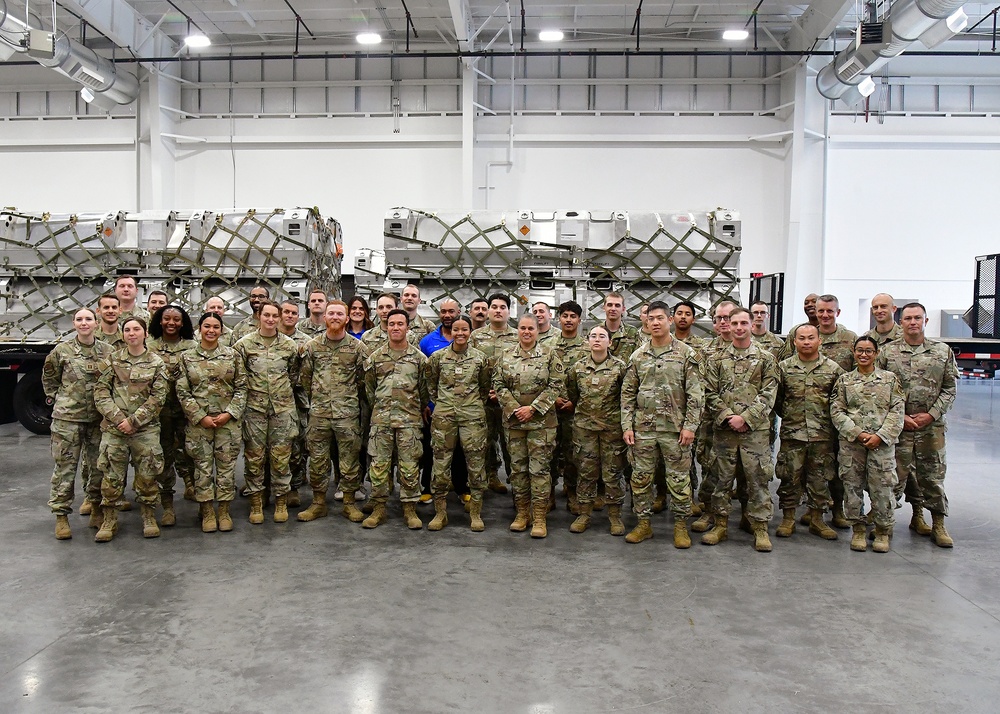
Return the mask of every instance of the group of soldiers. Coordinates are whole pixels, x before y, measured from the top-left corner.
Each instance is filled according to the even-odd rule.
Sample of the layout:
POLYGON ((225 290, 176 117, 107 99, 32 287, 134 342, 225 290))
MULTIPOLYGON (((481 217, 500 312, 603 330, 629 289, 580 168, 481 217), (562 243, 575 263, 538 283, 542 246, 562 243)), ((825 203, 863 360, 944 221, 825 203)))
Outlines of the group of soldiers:
POLYGON ((259 524, 272 497, 276 523, 300 505, 298 489, 307 479, 313 500, 296 515, 304 523, 327 516, 332 468, 345 518, 372 529, 388 520, 387 502, 397 480, 406 526, 423 528, 416 504, 433 500, 432 531, 447 526, 447 493, 459 490, 472 531, 483 531, 483 494, 509 490, 497 475, 506 470, 517 514, 509 529, 546 537, 546 515, 555 505, 555 485, 561 478, 574 534, 587 530, 594 512, 607 507, 610 532, 636 544, 652 537, 652 516, 668 507, 674 516, 674 546, 691 547, 690 527, 707 546, 726 541, 733 497, 741 503, 740 527, 753 534, 755 550, 770 551, 771 479, 778 476, 779 538, 793 535, 798 521, 819 537, 835 541, 838 529, 852 529, 851 549, 866 550, 870 525, 876 552, 887 552, 896 509, 905 495, 914 510, 909 527, 944 548, 954 544, 945 527, 945 415, 955 399, 957 369, 949 347, 924 337, 926 310, 916 302, 902 307, 899 325, 891 296, 878 294, 871 302, 876 326, 861 338, 837 323, 840 310, 835 295, 809 295, 804 304, 806 319, 783 340, 767 330, 768 306, 758 301, 747 309, 725 300, 712 308, 713 338, 692 335, 698 308, 688 301, 642 305, 640 329, 627 324, 624 296, 610 292, 604 299, 605 320, 582 336, 583 308, 571 300, 556 307, 538 301, 511 326, 509 296, 497 293, 462 307, 450 298, 439 303, 437 326, 419 315, 419 287, 377 297, 375 326, 361 331, 348 304, 313 290, 303 320, 294 301, 273 302, 265 285, 249 291, 250 316, 227 331, 221 319, 227 305, 217 296, 207 301, 196 335, 191 317, 159 291, 150 292, 146 311, 135 303, 138 287, 131 276, 120 276, 113 292, 74 316, 75 337, 59 345, 47 358, 42 382, 53 404, 52 452, 56 462, 49 505, 57 517, 56 537, 69 538, 75 474, 82 463, 86 512, 102 543, 114 537, 130 458, 146 537, 159 535, 154 507, 163 508, 159 525, 174 525, 173 485, 180 474, 187 498, 200 502, 202 531, 231 530, 237 456, 243 447, 250 523, 259 524), (628 491, 637 523, 627 535, 620 513, 628 491), (468 486, 456 477, 458 461, 466 467, 468 486), (371 495, 360 509, 365 471, 371 495), (780 448, 772 459, 780 422, 780 448), (872 508, 862 512, 866 491, 872 508))

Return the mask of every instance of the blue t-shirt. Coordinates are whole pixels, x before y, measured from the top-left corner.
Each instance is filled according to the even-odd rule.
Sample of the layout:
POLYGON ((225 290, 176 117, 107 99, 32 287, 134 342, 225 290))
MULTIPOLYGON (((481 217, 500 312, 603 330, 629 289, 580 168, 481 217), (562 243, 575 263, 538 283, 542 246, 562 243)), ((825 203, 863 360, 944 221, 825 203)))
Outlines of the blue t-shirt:
POLYGON ((359 340, 361 340, 363 336, 367 330, 363 329, 357 332, 352 331, 347 328, 346 333, 359 340))
POLYGON ((420 348, 424 355, 429 357, 433 353, 450 345, 451 341, 443 336, 442 332, 443 326, 440 326, 420 340, 420 348))

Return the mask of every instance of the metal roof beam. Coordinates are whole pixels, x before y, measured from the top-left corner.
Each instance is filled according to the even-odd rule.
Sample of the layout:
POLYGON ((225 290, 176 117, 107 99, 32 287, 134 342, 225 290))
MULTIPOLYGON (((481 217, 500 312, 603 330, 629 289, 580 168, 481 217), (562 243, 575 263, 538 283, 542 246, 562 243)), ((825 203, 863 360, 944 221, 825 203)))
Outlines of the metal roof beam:
POLYGON ((813 48, 818 41, 827 39, 836 29, 843 18, 855 5, 855 0, 814 0, 799 17, 793 21, 793 26, 783 38, 782 45, 792 50, 799 49, 807 51, 813 48))
POLYGON ((470 39, 473 31, 470 23, 471 12, 469 7, 468 0, 449 0, 449 7, 455 31, 455 36, 458 42, 459 50, 465 52, 471 50, 470 39))
POLYGON ((60 5, 78 15, 121 48, 131 51, 140 58, 159 57, 173 55, 178 49, 176 43, 158 29, 158 23, 154 25, 123 0, 61 0, 60 5))

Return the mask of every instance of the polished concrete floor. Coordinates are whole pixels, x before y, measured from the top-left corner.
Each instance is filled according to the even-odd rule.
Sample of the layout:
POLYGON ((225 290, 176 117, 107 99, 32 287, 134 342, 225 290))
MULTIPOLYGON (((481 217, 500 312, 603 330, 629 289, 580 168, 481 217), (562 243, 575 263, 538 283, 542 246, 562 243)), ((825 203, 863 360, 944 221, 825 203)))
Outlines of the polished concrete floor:
POLYGON ((245 499, 236 506, 237 526, 232 534, 201 534, 194 503, 180 503, 180 523, 156 540, 142 540, 137 510, 122 516, 123 527, 112 544, 96 545, 83 517, 72 514, 73 540, 56 542, 46 503, 50 468, 48 442, 13 425, 0 427, 0 607, 0 711, 411 712, 788 712, 1000 712, 1000 492, 998 488, 1000 383, 963 383, 949 437, 950 529, 957 547, 945 551, 901 527, 889 555, 851 553, 845 536, 833 544, 800 532, 765 555, 753 552, 748 535, 737 531, 720 547, 672 548, 667 514, 654 520, 655 539, 634 547, 606 534, 602 515, 585 535, 569 534, 570 515, 562 508, 550 518, 550 537, 541 541, 506 531, 513 509, 505 496, 488 499, 486 533, 470 533, 457 500, 450 505, 452 524, 440 533, 407 531, 395 504, 389 524, 369 532, 337 516, 313 523, 247 525, 245 499))

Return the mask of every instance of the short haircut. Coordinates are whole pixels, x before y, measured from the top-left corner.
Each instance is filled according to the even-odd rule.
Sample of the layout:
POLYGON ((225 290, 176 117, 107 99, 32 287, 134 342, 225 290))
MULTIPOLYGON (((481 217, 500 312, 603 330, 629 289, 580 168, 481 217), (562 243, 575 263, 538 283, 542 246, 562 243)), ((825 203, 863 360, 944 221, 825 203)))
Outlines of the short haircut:
POLYGON ((404 286, 404 291, 409 288, 415 289, 419 295, 420 290, 419 286, 413 283, 408 283, 408 284, 404 286))
POLYGON ((315 294, 320 293, 324 295, 324 299, 329 299, 327 295, 326 291, 320 288, 314 288, 308 292, 308 298, 311 298, 315 294))
POLYGON ((257 289, 261 289, 265 291, 265 296, 269 298, 270 296, 270 290, 265 284, 257 283, 251 288, 250 292, 257 289))
POLYGON ((409 325, 410 321, 410 317, 408 313, 404 310, 397 308, 395 308, 389 312, 386 319, 388 320, 395 315, 400 315, 404 316, 406 320, 406 324, 409 325))
POLYGON ((120 305, 120 300, 116 294, 112 293, 103 293, 98 299, 98 305, 100 308, 100 305, 103 300, 113 300, 115 303, 120 305))
POLYGON ((670 315, 670 311, 669 307, 666 302, 660 300, 656 300, 651 302, 647 310, 647 316, 654 310, 662 310, 665 314, 670 315))
POLYGON ((376 303, 384 298, 391 299, 394 305, 398 305, 399 301, 398 296, 392 293, 381 293, 376 300, 376 303))
POLYGON ((751 308, 754 306, 758 305, 762 305, 769 310, 769 304, 762 300, 756 300, 750 303, 751 308))
POLYGON ((131 280, 138 287, 138 282, 135 276, 130 274, 123 274, 117 276, 114 283, 116 289, 121 281, 127 279, 131 280))
POLYGON ((558 307, 558 312, 560 315, 565 312, 570 312, 582 318, 583 308, 577 301, 569 300, 561 303, 558 307))
POLYGON ((543 305, 551 310, 551 306, 545 301, 543 300, 539 300, 532 303, 531 307, 533 308, 538 305, 543 305))
POLYGON ((739 314, 747 314, 748 318, 752 318, 752 316, 747 308, 742 307, 738 306, 730 313, 730 321, 735 316, 739 314))
POLYGON ((470 307, 478 303, 483 303, 489 306, 489 301, 485 298, 481 297, 477 297, 470 302, 470 307))
POLYGON ((193 339, 194 335, 194 330, 191 318, 184 308, 175 304, 169 304, 160 308, 151 316, 148 334, 154 338, 161 338, 163 334, 162 325, 162 318, 165 313, 170 310, 176 311, 180 313, 182 322, 180 333, 180 339, 193 339))
POLYGON ((616 292, 610 292, 604 295, 604 303, 606 303, 608 299, 615 298, 619 299, 624 303, 624 295, 620 293, 616 292))
POLYGON ((919 308, 922 312, 926 318, 927 311, 924 305, 919 302, 909 302, 903 306, 900 310, 900 315, 907 309, 912 309, 919 308))
POLYGON ((490 305, 497 300, 503 301, 509 310, 510 307, 510 297, 503 293, 498 292, 489 296, 488 300, 490 305))
POLYGON ((160 295, 167 299, 167 293, 162 290, 157 289, 150 291, 147 295, 147 301, 152 297, 156 295, 160 295))
MULTIPOLYGON (((676 315, 677 311, 680 307, 686 307, 690 309, 693 315, 697 315, 697 308, 694 303, 688 300, 683 300, 675 303, 673 310, 673 314, 676 315)), ((648 309, 647 312, 648 315, 648 309)))
POLYGON ((735 309, 740 307, 739 304, 731 300, 723 300, 713 307, 712 313, 713 317, 717 314, 718 310, 723 307, 729 305, 735 309))
POLYGON ((518 319, 518 324, 524 320, 529 320, 535 324, 536 328, 538 327, 538 320, 534 315, 529 312, 524 312, 518 319))
POLYGON ((342 306, 345 310, 346 313, 349 309, 348 304, 343 301, 344 300, 337 299, 331 300, 327 302, 327 309, 332 305, 337 305, 342 306))
POLYGON ((817 297, 817 302, 830 302, 835 303, 839 308, 839 299, 835 295, 831 294, 825 294, 817 297))
POLYGON ((818 336, 819 332, 817 326, 810 323, 801 323, 803 324, 796 325, 793 329, 791 335, 792 340, 794 341, 798 334, 799 329, 804 327, 809 328, 816 330, 818 336))
POLYGON ((299 303, 295 300, 290 298, 281 301, 280 304, 281 307, 288 305, 295 307, 296 311, 299 312, 299 303))

